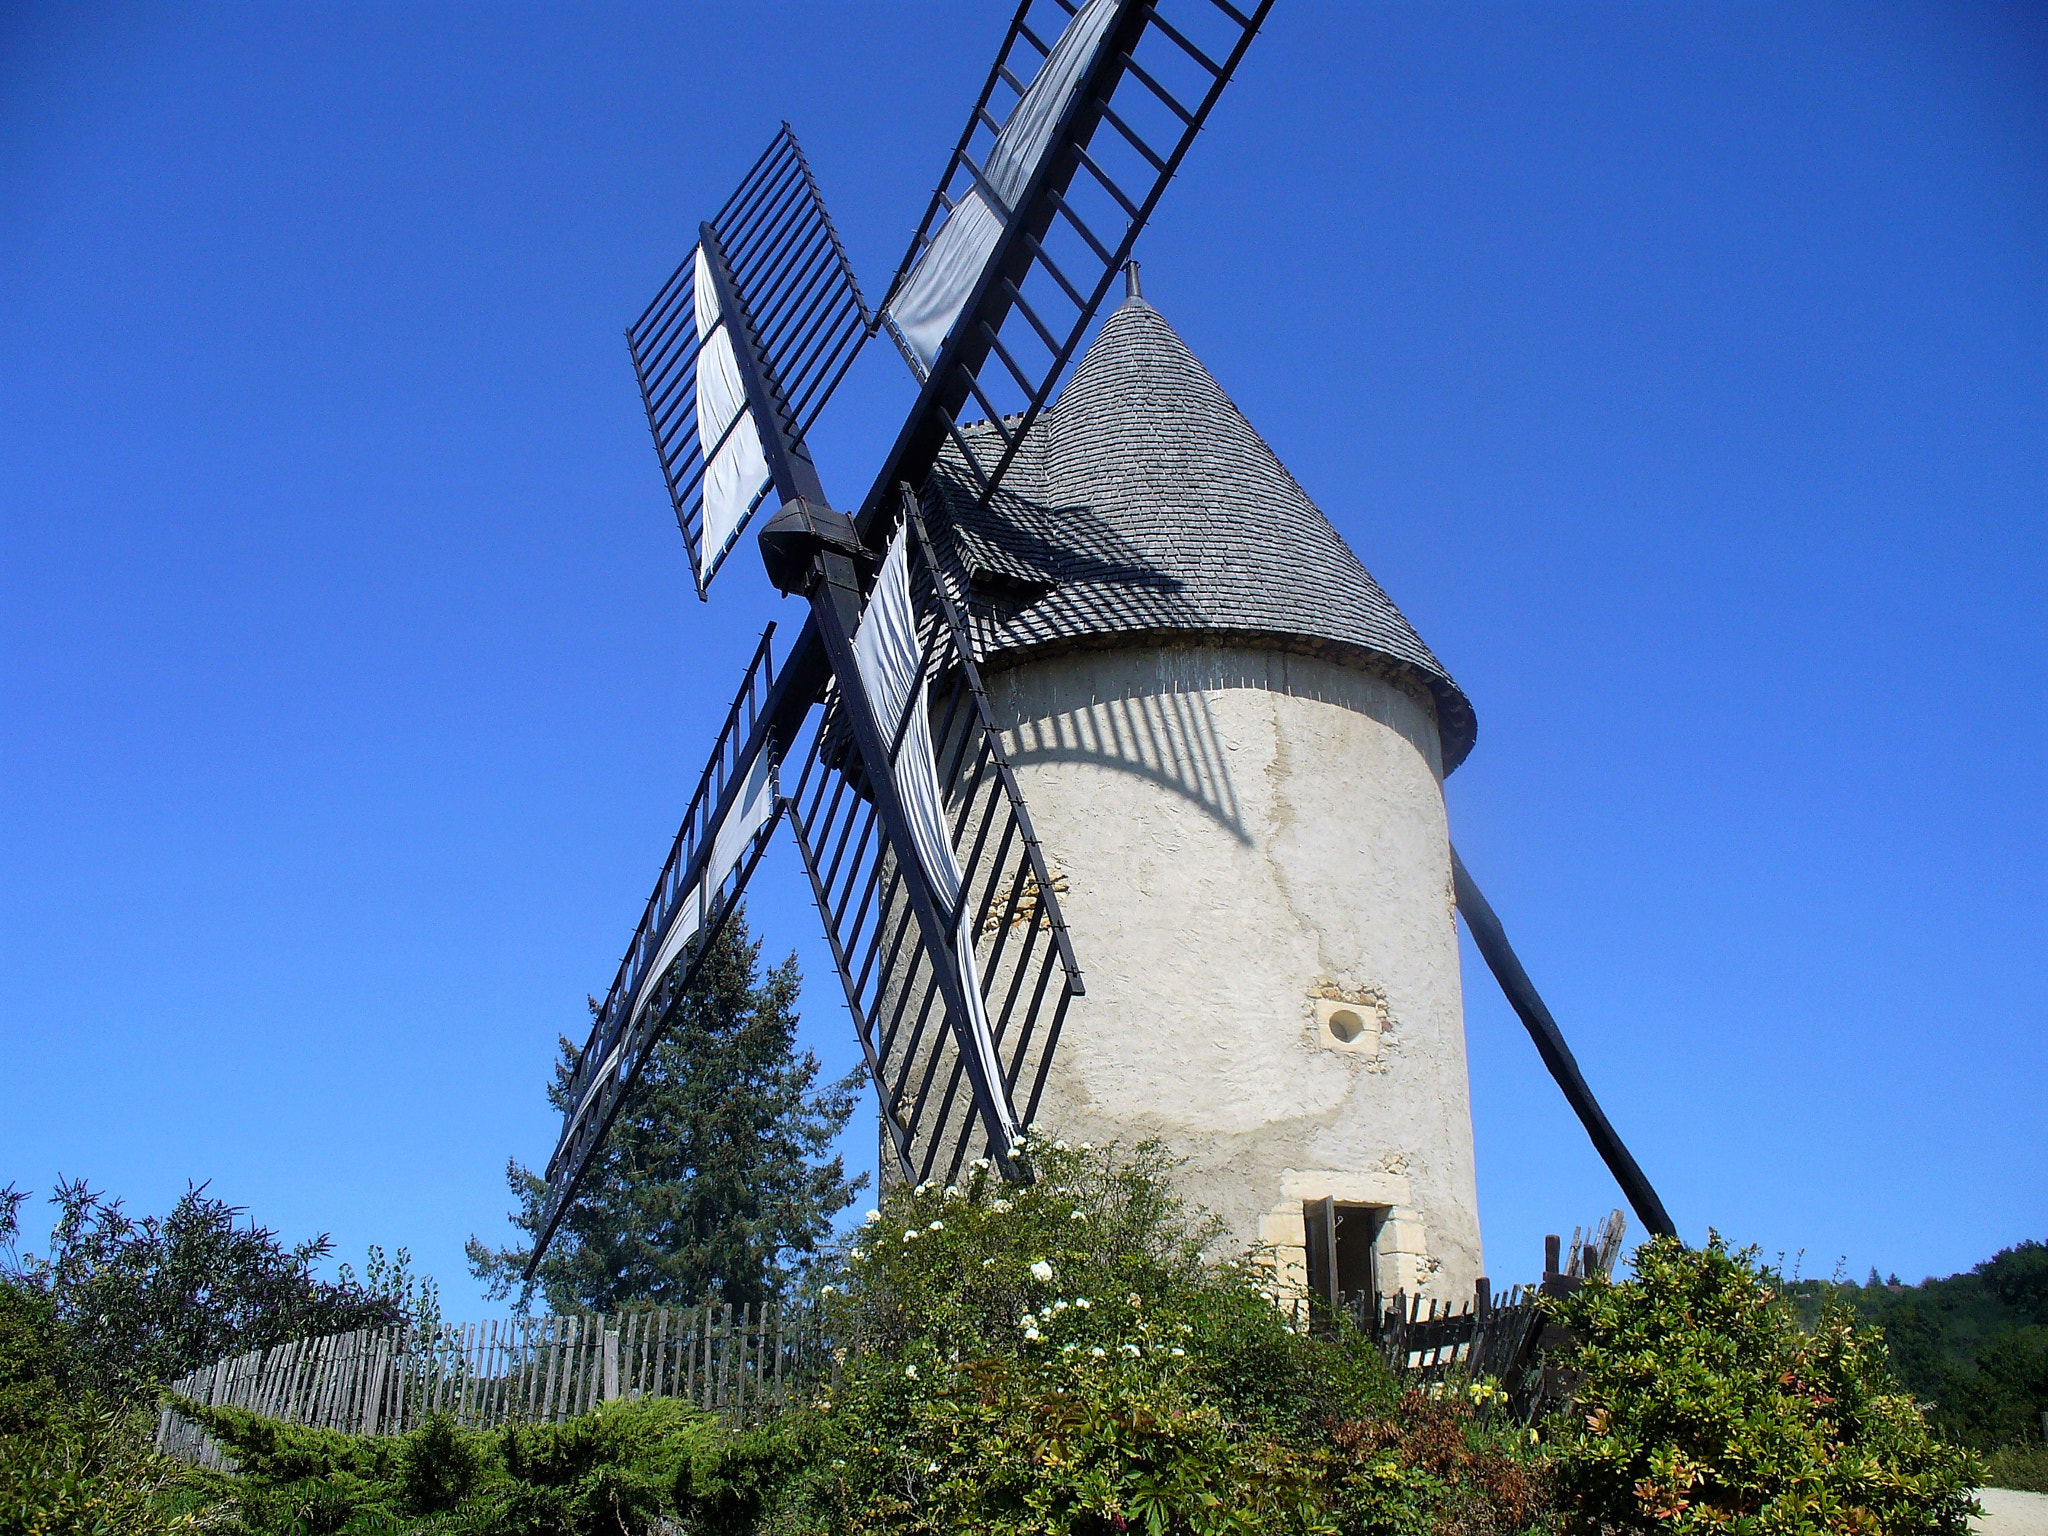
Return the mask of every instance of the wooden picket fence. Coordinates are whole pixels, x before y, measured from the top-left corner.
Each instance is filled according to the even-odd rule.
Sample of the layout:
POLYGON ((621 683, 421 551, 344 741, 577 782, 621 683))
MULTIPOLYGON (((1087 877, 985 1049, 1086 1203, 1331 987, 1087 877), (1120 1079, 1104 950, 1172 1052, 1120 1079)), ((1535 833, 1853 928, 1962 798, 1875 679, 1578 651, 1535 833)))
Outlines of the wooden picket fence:
POLYGON ((1444 1303, 1400 1296, 1381 1299, 1373 1335, 1383 1357, 1395 1371, 1418 1385, 1432 1385, 1456 1378, 1473 1383, 1483 1378, 1502 1385, 1523 1408, 1536 1383, 1526 1380, 1544 1340, 1547 1319, 1535 1304, 1536 1288, 1517 1286, 1507 1292, 1491 1295, 1481 1292, 1457 1310, 1444 1303))
MULTIPOLYGON (((668 1396, 746 1420, 777 1411, 807 1384, 836 1378, 839 1358, 815 1305, 773 1303, 642 1309, 618 1314, 530 1317, 442 1327, 425 1335, 396 1327, 303 1340, 242 1354, 173 1381, 173 1395, 203 1405, 233 1406, 287 1422, 362 1434, 402 1434, 437 1413, 469 1429, 559 1422, 613 1400, 668 1396)), ((1506 1389, 1510 1412, 1525 1422, 1569 1399, 1573 1385, 1553 1357, 1564 1336, 1535 1305, 1538 1293, 1564 1294, 1592 1274, 1609 1272, 1619 1250, 1623 1222, 1618 1211, 1599 1227, 1575 1230, 1569 1249, 1555 1235, 1546 1240, 1544 1283, 1492 1294, 1483 1278, 1460 1307, 1418 1296, 1340 1295, 1338 1307, 1402 1377, 1427 1389, 1488 1379, 1506 1389)), ((167 1405, 157 1428, 158 1449, 191 1463, 220 1468, 223 1453, 199 1427, 167 1405)), ((1323 1303, 1294 1307, 1297 1326, 1324 1327, 1335 1321, 1323 1303)))
MULTIPOLYGON (((676 1397, 710 1410, 748 1417, 779 1408, 801 1384, 830 1373, 833 1363, 814 1308, 773 1303, 641 1309, 617 1315, 528 1317, 443 1327, 427 1335, 394 1327, 298 1341, 244 1354, 188 1374, 170 1385, 174 1395, 202 1405, 239 1407, 281 1421, 362 1434, 401 1434, 438 1412, 466 1428, 483 1429, 510 1423, 554 1423, 589 1411, 601 1402, 646 1397, 676 1397)), ((198 1426, 167 1405, 159 1418, 158 1449, 194 1464, 220 1468, 223 1453, 198 1426)))

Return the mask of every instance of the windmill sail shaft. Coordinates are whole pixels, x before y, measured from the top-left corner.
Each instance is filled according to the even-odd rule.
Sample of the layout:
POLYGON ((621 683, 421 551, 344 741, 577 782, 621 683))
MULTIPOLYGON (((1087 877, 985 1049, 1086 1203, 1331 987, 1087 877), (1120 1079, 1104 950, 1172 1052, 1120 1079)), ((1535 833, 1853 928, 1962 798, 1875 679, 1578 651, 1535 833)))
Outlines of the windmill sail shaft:
MULTIPOLYGON (((807 450, 789 429, 786 401, 777 376, 759 347, 752 316, 715 229, 707 223, 700 229, 698 307, 700 330, 707 302, 715 312, 721 369, 712 374, 719 404, 730 409, 744 409, 760 454, 763 478, 754 498, 771 483, 784 502, 801 498, 825 500, 818 475, 807 450)), ((699 373, 700 403, 704 398, 706 371, 700 360, 699 373)))
POLYGON ((758 424, 751 413, 734 348, 732 323, 721 302, 705 245, 700 243, 694 262, 694 304, 699 346, 696 379, 697 431, 707 457, 702 486, 702 522, 698 555, 700 565, 724 549, 772 482, 758 424))
POLYGON ((891 728, 892 756, 886 767, 897 791, 922 873, 941 910, 953 914, 952 949, 966 1015, 963 1047, 974 1055, 977 1078, 991 1085, 991 1099, 1005 1152, 1020 1130, 993 1040, 976 960, 972 916, 963 909, 964 876, 948 835, 930 729, 927 685, 909 584, 907 554, 910 526, 907 520, 892 542, 854 641, 855 659, 880 723, 891 728))
POLYGON ((945 871, 958 872, 939 822, 935 777, 928 787, 932 799, 914 812, 906 802, 906 787, 921 800, 927 787, 913 763, 897 769, 900 752, 891 752, 899 711, 886 709, 870 687, 869 674, 884 688, 901 688, 903 703, 921 677, 921 656, 900 643, 901 634, 914 628, 906 616, 883 610, 879 629, 863 623, 850 633, 849 618, 860 611, 851 563, 826 554, 826 577, 812 588, 813 617, 833 669, 841 711, 862 771, 860 778, 898 872, 900 889, 917 931, 917 945, 929 964, 944 1017, 953 1035, 992 1154, 1008 1172, 1019 1124, 1002 1074, 995 1060, 971 948, 962 959, 954 911, 958 904, 958 884, 950 891, 941 883, 945 871), (929 864, 917 823, 926 821, 925 840, 936 839, 929 864))
POLYGON ((772 624, 757 647, 638 926, 575 1064, 562 1132, 548 1165, 549 1196, 527 1272, 537 1264, 637 1075, 667 1026, 670 1012, 686 990, 698 964, 747 885, 780 811, 770 742, 775 703, 794 685, 816 689, 816 673, 786 668, 778 678, 772 661, 772 624))
POLYGON ((872 540, 889 522, 897 484, 921 485, 946 442, 961 448, 982 499, 992 495, 1080 343, 1145 223, 1261 26, 1272 0, 1243 12, 1218 0, 1087 0, 1077 10, 1065 0, 1024 0, 883 307, 889 327, 922 379, 921 393, 856 516, 860 532, 872 540), (960 423, 973 415, 989 421, 999 446, 993 454, 970 444, 960 423), (998 122, 1000 91, 1017 96, 977 159, 977 136, 998 122))

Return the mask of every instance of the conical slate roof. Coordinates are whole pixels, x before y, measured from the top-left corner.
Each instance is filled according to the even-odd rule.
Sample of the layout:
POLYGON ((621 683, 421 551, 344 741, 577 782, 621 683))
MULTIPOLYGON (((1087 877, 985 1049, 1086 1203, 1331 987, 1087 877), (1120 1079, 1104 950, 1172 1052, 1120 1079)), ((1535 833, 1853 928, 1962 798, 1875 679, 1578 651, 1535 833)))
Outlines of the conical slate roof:
POLYGON ((1171 633, 1251 640, 1294 650, 1337 655, 1423 684, 1436 703, 1445 772, 1462 762, 1477 736, 1474 713, 1463 692, 1268 446, 1160 314, 1135 295, 1112 314, 1061 396, 1034 427, 989 508, 975 508, 966 471, 956 454, 940 460, 927 503, 952 536, 953 552, 968 582, 981 654, 997 664, 1031 654, 1171 633))

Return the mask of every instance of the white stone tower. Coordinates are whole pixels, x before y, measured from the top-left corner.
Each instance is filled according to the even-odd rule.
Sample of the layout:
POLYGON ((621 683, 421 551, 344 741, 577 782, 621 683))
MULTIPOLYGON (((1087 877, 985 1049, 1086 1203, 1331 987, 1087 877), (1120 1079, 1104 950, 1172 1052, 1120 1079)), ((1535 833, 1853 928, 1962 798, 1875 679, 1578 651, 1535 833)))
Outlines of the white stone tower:
POLYGON ((1482 1272, 1457 940, 1442 778, 1471 750, 1476 724, 1466 697, 1320 512, 1161 315, 1136 294, 1132 290, 1031 436, 990 508, 975 510, 941 461, 933 510, 958 559, 990 693, 1088 979, 1067 1020, 1036 1120, 1076 1140, 1161 1138, 1187 1162, 1184 1188, 1243 1241, 1269 1242, 1293 1285, 1305 1281, 1305 1217, 1336 1201, 1335 1269, 1341 1287, 1465 1299, 1482 1272))

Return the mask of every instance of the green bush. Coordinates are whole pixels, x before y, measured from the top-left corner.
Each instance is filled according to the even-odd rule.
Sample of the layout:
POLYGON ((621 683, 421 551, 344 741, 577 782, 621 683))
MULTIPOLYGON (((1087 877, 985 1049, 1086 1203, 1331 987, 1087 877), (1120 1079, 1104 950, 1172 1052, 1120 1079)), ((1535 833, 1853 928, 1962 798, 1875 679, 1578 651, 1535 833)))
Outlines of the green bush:
POLYGON ((464 1533, 468 1536, 641 1536, 656 1529, 709 1422, 704 1414, 677 1400, 613 1403, 560 1425, 512 1426, 489 1432, 466 1431, 439 1415, 402 1437, 367 1437, 280 1423, 240 1410, 179 1402, 179 1410, 217 1439, 237 1468, 234 1474, 188 1473, 186 1485, 230 1511, 244 1536, 384 1536, 388 1533, 464 1533))
POLYGON ((1574 1363, 1581 1374, 1575 1407, 1547 1430, 1559 1491, 1573 1530, 1621 1532, 1867 1533, 1871 1536, 1964 1536, 1973 1510, 1968 1491, 1979 1470, 1969 1453, 1941 1444, 1892 1376, 1878 1332, 1857 1327, 1847 1307, 1829 1304, 1811 1330, 1802 1329, 1775 1276, 1757 1267, 1754 1251, 1733 1252, 1715 1235, 1704 1250, 1687 1250, 1672 1239, 1654 1239, 1636 1251, 1632 1282, 1593 1281, 1552 1307, 1580 1341, 1574 1363))
POLYGON ((1309 1338, 1287 1326, 1259 1263, 1209 1261, 1217 1228, 1188 1211, 1171 1191, 1171 1161, 1154 1145, 1126 1154, 1053 1143, 1032 1148, 1035 1184, 1005 1187, 978 1163, 959 1187, 895 1190, 847 1251, 842 1294, 827 1296, 836 1336, 861 1342, 842 1362, 838 1386, 763 1428, 708 1436, 677 1493, 686 1526, 704 1536, 901 1533, 1305 1533, 1487 1533, 1542 1529, 1549 1519, 1541 1466, 1511 1426, 1484 1424, 1470 1399, 1405 1396, 1365 1340, 1309 1338))
POLYGON ((73 1383, 69 1332, 58 1318, 53 1300, 37 1289, 0 1280, 0 1435, 17 1435, 31 1432, 51 1419, 73 1383))
MULTIPOLYGON (((1638 1250, 1634 1280, 1591 1283, 1553 1308, 1575 1337, 1576 1405, 1532 1434, 1505 1416, 1495 1383, 1458 1381, 1410 1392, 1355 1333, 1311 1337, 1288 1325, 1257 1255, 1217 1262, 1217 1229, 1173 1196, 1170 1160, 1154 1145, 1129 1153, 1033 1145, 1034 1185, 1007 1186, 977 1164, 957 1187, 894 1190, 820 1281, 830 1334, 844 1345, 830 1375, 765 1424, 732 1425, 672 1400, 611 1404, 569 1423, 470 1433, 437 1419, 400 1438, 368 1439, 272 1423, 235 1410, 185 1408, 229 1450, 239 1474, 193 1474, 151 1495, 150 1517, 205 1521, 252 1536, 645 1536, 674 1529, 709 1536, 1486 1536, 1559 1532, 1963 1536, 1977 1464, 1939 1441, 1890 1373, 1881 1336, 1831 1305, 1802 1327, 1777 1278, 1716 1239, 1697 1253, 1660 1240, 1638 1250)), ((32 1527, 57 1533, 127 1527, 73 1523, 32 1527)))
POLYGON ((0 1532, 8 1536, 174 1536, 220 1528, 222 1511, 187 1486, 182 1469, 152 1452, 149 1418, 138 1411, 109 1408, 88 1397, 46 1417, 31 1431, 0 1434, 0 1532))

